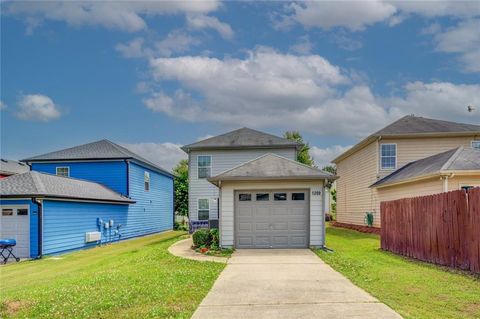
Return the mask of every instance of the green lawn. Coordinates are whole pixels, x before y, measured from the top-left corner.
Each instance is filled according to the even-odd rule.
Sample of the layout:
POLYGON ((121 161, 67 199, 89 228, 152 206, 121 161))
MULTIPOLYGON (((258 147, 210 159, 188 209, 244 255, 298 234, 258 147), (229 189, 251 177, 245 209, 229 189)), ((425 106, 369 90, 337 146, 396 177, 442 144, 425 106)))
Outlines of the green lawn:
POLYGON ((327 247, 333 249, 335 253, 330 253, 319 250, 315 251, 324 261, 343 274, 354 283, 388 305, 406 318, 480 318, 480 278, 429 264, 414 261, 379 250, 380 245, 379 236, 371 234, 365 234, 350 230, 331 227, 327 227, 327 247))
POLYGON ((10 317, 33 318, 189 318, 226 265, 217 263, 203 263, 174 257, 168 253, 167 248, 185 233, 174 231, 127 241, 120 243, 69 254, 56 258, 46 258, 42 260, 25 262, 0 267, 0 318, 10 317))

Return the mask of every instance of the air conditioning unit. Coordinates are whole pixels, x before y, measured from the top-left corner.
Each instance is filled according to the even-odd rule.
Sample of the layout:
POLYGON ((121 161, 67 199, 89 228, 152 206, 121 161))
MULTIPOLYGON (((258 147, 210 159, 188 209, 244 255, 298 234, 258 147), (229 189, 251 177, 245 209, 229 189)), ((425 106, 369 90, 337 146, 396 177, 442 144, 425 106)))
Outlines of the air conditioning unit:
POLYGON ((91 242, 100 241, 101 239, 101 232, 86 232, 85 237, 85 242, 87 243, 91 242))

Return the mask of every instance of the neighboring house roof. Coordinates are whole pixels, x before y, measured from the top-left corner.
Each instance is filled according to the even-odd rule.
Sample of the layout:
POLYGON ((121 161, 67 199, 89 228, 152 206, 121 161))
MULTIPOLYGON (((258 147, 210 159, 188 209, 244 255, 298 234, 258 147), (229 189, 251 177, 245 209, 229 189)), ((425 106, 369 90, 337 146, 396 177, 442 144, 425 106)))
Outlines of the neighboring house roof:
POLYGON ((22 173, 27 172, 31 169, 29 167, 27 164, 12 160, 0 159, 0 175, 9 175, 18 174, 22 173))
POLYGON ((83 160, 101 160, 124 159, 133 159, 156 170, 173 177, 171 173, 148 160, 131 151, 124 147, 105 139, 98 141, 73 147, 36 156, 22 160, 24 162, 62 161, 83 160))
POLYGON ((236 180, 270 180, 315 179, 327 179, 332 180, 336 179, 336 176, 328 172, 312 167, 300 163, 280 156, 272 153, 268 153, 255 159, 228 170, 208 179, 211 182, 215 184, 219 181, 236 180))
POLYGON ((0 180, 0 196, 4 198, 35 197, 86 200, 105 201, 123 203, 134 203, 136 202, 98 183, 67 177, 58 176, 34 171, 30 171, 25 173, 10 176, 0 180))
POLYGON ((213 137, 194 143, 183 146, 181 149, 188 153, 192 150, 215 149, 232 149, 255 148, 265 148, 288 147, 297 148, 301 147, 301 144, 297 142, 273 135, 247 128, 242 128, 224 134, 213 137))
POLYGON ((441 120, 432 119, 411 115, 407 115, 394 122, 380 130, 372 134, 345 152, 340 155, 331 162, 336 163, 367 145, 376 139, 382 137, 400 137, 443 136, 457 136, 480 135, 480 125, 467 124, 441 120))
POLYGON ((377 187, 386 186, 418 179, 431 177, 437 175, 446 174, 463 171, 477 171, 480 175, 480 150, 477 149, 460 147, 415 161, 409 163, 371 185, 370 187, 377 187))

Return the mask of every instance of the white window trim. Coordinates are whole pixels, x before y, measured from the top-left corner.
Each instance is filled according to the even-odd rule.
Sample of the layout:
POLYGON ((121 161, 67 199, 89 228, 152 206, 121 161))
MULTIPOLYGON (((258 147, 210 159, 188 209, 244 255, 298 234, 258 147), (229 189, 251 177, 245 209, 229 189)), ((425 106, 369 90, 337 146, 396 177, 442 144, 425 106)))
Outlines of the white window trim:
POLYGON ((474 148, 474 145, 473 147, 474 143, 480 143, 480 140, 472 140, 471 143, 471 148, 474 148))
POLYGON ((208 219, 205 220, 210 220, 210 215, 211 211, 210 204, 210 199, 208 198, 198 198, 197 201, 197 220, 202 220, 199 217, 199 211, 202 210, 207 210, 207 209, 200 209, 200 200, 207 200, 208 204, 208 215, 208 219))
POLYGON ((198 154, 196 158, 196 162, 197 170, 196 168, 197 175, 197 179, 208 179, 206 178, 200 178, 198 173, 199 171, 200 166, 198 165, 199 163, 199 157, 202 156, 206 156, 210 157, 210 166, 202 166, 202 168, 210 168, 210 177, 213 176, 212 173, 213 160, 213 156, 209 154, 198 154))
POLYGON ((380 143, 379 154, 379 162, 380 170, 385 171, 396 170, 397 168, 398 150, 397 143, 380 143), (383 168, 382 165, 382 146, 384 145, 394 145, 395 147, 395 164, 393 168, 383 168))
POLYGON ((63 175, 59 175, 58 172, 59 169, 67 169, 67 177, 70 177, 70 167, 68 166, 60 166, 56 167, 56 174, 54 175, 66 177, 63 175))

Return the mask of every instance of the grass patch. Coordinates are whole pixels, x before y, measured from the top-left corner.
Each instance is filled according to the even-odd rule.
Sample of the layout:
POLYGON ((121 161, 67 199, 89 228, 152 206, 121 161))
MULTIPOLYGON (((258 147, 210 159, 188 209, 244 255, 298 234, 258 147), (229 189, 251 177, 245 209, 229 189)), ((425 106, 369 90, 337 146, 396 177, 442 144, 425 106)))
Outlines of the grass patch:
POLYGON ((331 227, 327 227, 327 246, 335 251, 334 253, 326 252, 322 250, 315 250, 318 256, 335 269, 346 276, 354 283, 388 305, 406 318, 480 318, 480 278, 461 272, 409 259, 379 250, 380 244, 378 235, 361 233, 350 230, 331 227))
POLYGON ((173 231, 64 255, 61 259, 48 257, 41 260, 24 262, 0 267, 0 318, 159 318, 189 318, 211 287, 225 265, 211 262, 199 262, 175 257, 168 253, 167 249, 171 244, 180 239, 184 232, 173 231))

